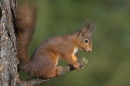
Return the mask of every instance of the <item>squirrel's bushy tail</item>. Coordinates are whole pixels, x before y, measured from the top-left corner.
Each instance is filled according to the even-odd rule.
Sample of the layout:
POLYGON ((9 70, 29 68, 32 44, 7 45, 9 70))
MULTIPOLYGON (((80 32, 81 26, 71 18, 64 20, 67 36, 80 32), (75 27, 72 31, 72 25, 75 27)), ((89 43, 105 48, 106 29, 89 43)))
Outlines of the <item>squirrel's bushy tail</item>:
MULTIPOLYGON (((28 62, 29 64, 28 52, 28 48, 34 33, 34 29, 36 21, 36 16, 37 10, 34 4, 31 3, 30 5, 27 1, 23 1, 25 2, 18 4, 17 8, 16 9, 16 20, 15 18, 16 22, 17 33, 18 31, 17 36, 18 40, 17 38, 18 46, 18 54, 17 56, 20 60, 20 64, 21 64, 26 67, 27 67, 28 62)), ((22 68, 24 68, 23 66, 22 68)))

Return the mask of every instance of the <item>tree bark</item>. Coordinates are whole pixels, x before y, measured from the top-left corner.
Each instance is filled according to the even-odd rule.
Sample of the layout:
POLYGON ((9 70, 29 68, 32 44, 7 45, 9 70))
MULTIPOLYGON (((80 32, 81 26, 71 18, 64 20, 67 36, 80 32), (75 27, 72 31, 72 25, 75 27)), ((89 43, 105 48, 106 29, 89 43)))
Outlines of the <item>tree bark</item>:
POLYGON ((14 32, 15 34, 14 29, 14 22, 13 18, 14 20, 15 6, 15 0, 0 0, 0 48, 1 46, 0 51, 0 86, 15 86, 19 80, 18 78, 18 74, 17 69, 18 61, 16 57, 16 38, 14 32))

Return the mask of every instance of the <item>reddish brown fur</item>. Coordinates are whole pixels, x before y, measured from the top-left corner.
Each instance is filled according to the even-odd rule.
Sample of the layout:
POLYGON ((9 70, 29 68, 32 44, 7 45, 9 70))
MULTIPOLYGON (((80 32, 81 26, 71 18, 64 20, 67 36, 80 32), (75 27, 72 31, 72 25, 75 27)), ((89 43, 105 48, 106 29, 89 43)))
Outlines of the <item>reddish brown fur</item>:
POLYGON ((36 7, 32 4, 28 4, 28 2, 24 2, 20 4, 19 4, 16 9, 16 26, 18 33, 18 40, 17 38, 18 42, 18 58, 20 58, 20 63, 28 63, 29 61, 27 54, 28 52, 28 47, 30 43, 34 33, 34 28, 36 21, 36 15, 37 11, 36 7))
POLYGON ((88 22, 82 30, 72 34, 64 36, 59 36, 50 38, 46 40, 40 45, 39 46, 32 55, 29 61, 28 56, 27 58, 28 47, 32 38, 34 32, 34 28, 36 20, 36 8, 33 4, 29 5, 28 3, 24 3, 17 7, 16 22, 17 27, 18 31, 18 57, 20 60, 21 68, 29 73, 38 77, 50 78, 51 77, 56 76, 60 73, 57 71, 61 69, 60 66, 57 67, 59 57, 63 58, 67 63, 71 64, 77 69, 80 67, 76 61, 77 60, 76 53, 78 48, 87 52, 90 51, 92 51, 92 46, 91 35, 94 29, 92 27, 90 31, 90 25, 88 22), (85 43, 85 39, 89 40, 89 42, 87 43, 85 43))

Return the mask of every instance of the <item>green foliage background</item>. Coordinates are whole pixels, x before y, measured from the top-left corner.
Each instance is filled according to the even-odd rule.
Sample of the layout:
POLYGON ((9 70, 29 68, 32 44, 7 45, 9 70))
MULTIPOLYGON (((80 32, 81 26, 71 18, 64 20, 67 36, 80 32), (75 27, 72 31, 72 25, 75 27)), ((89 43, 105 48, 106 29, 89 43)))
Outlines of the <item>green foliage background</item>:
MULTIPOLYGON (((33 54, 32 53, 39 44, 44 40, 50 37, 54 36, 63 35, 67 34, 72 33, 81 29, 86 20, 90 20, 96 27, 95 31, 92 36, 93 42, 93 51, 89 53, 82 52, 78 52, 78 57, 80 58, 85 56, 89 61, 85 68, 78 71, 74 71, 59 77, 49 82, 39 85, 40 86, 94 86, 130 86, 130 0, 35 0, 34 2, 37 6, 38 7, 38 11, 36 29, 36 33, 32 42, 29 49, 29 55, 33 54)), ((30 76, 23 72, 19 72, 21 73, 20 75, 21 79, 26 79, 30 76)), ((64 61, 61 61, 61 64, 64 63, 64 61)))

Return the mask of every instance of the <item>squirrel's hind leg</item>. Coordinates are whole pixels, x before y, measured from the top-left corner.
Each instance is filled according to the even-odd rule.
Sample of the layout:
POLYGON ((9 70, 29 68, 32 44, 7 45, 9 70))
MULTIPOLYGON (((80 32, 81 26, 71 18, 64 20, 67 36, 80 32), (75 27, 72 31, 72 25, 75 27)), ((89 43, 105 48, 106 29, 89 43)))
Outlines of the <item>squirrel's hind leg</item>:
POLYGON ((58 66, 57 68, 58 60, 58 55, 57 55, 51 51, 50 52, 46 52, 46 54, 44 51, 44 57, 42 58, 42 62, 45 64, 41 66, 43 66, 42 69, 44 71, 42 71, 44 79, 45 78, 49 78, 57 76, 60 74, 59 70, 61 70, 61 66, 58 66))
POLYGON ((55 70, 50 72, 51 73, 46 74, 45 78, 50 78, 55 77, 61 74, 60 73, 59 71, 61 70, 61 66, 58 66, 55 70))

